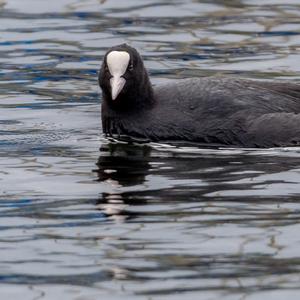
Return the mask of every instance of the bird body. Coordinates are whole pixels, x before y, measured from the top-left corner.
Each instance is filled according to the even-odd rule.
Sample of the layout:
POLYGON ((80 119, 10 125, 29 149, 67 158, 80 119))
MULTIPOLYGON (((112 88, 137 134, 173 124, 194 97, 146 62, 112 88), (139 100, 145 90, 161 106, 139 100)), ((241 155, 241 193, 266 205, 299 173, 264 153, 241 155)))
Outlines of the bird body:
POLYGON ((292 146, 300 145, 300 85, 293 83, 248 80, 222 76, 199 78, 184 79, 157 86, 152 87, 141 58, 135 49, 124 44, 111 48, 106 55, 99 76, 99 82, 103 92, 102 111, 102 117, 103 133, 117 137, 122 136, 145 141, 181 141, 194 142, 210 146, 259 147, 292 146), (128 69, 122 75, 117 74, 126 81, 118 94, 114 94, 115 99, 112 99, 112 89, 117 90, 111 84, 119 80, 110 74, 106 67, 107 55, 112 52, 117 56, 125 56, 124 52, 129 54, 128 69))

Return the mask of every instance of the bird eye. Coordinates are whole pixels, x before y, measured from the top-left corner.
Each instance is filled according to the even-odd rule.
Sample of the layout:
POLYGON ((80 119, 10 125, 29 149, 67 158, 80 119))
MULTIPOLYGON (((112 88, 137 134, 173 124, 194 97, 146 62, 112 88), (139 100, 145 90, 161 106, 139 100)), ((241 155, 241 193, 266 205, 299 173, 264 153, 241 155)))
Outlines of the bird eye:
POLYGON ((131 63, 128 68, 129 71, 133 71, 133 64, 131 63))

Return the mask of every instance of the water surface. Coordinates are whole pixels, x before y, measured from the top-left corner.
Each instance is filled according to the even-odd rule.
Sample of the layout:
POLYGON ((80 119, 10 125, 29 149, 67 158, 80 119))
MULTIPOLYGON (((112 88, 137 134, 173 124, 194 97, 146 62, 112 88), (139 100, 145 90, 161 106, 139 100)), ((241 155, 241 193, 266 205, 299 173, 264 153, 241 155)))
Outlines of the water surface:
POLYGON ((154 84, 180 78, 225 74, 241 77, 265 79, 300 80, 300 2, 295 0, 236 1, 149 0, 141 1, 51 0, 0 0, 0 90, 0 231, 0 294, 3 299, 160 299, 270 299, 297 298, 300 294, 300 210, 298 201, 300 193, 300 148, 268 149, 207 149, 159 144, 131 145, 106 141, 101 134, 100 110, 101 96, 97 83, 97 72, 103 55, 108 47, 126 41, 142 53, 154 84))

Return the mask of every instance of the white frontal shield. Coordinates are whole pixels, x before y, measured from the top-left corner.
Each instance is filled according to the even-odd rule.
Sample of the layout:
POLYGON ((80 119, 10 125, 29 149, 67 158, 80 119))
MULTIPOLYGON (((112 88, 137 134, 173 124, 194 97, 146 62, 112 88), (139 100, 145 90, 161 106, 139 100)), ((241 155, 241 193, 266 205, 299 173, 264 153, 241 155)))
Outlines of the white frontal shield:
POLYGON ((125 73, 127 69, 130 59, 130 55, 125 51, 111 51, 107 56, 107 64, 109 71, 112 76, 110 80, 111 90, 111 96, 113 100, 115 100, 123 88, 126 82, 126 80, 122 77, 125 73))

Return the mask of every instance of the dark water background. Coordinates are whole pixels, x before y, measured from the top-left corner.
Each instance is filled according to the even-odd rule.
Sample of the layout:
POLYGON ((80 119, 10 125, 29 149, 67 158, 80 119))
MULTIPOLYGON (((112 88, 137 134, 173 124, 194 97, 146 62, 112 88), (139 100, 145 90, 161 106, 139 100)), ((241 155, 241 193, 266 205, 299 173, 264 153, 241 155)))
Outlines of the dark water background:
POLYGON ((0 0, 0 7, 0 220, 0 298, 29 300, 46 299, 83 300, 110 299, 298 299, 300 295, 300 149, 229 150, 213 150, 155 144, 136 146, 110 143, 101 136, 100 113, 100 92, 97 85, 97 72, 102 56, 108 47, 125 41, 138 49, 143 55, 154 83, 186 77, 211 75, 219 73, 262 79, 300 80, 300 2, 296 0, 225 0, 203 1, 181 0, 170 1, 158 0, 103 1, 89 0, 0 0))

